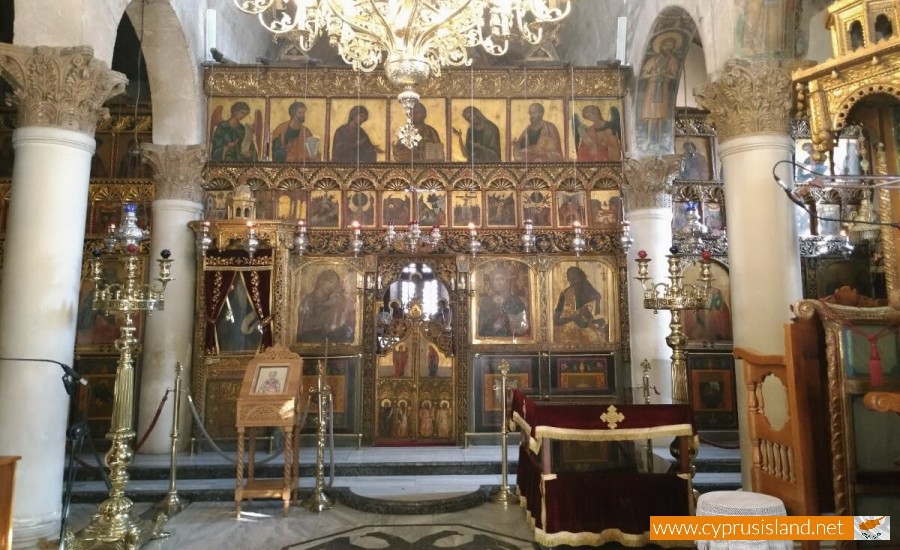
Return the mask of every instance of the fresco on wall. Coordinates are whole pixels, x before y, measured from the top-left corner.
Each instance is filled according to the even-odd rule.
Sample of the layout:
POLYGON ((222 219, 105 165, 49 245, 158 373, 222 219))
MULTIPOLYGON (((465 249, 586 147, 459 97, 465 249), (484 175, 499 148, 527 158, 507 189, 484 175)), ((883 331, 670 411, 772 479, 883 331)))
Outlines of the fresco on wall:
POLYGON ((638 89, 636 99, 638 113, 636 128, 638 146, 650 152, 661 154, 673 152, 674 146, 673 128, 674 124, 674 109, 679 80, 690 37, 681 30, 665 30, 650 37, 638 77, 638 89))
POLYGON ((798 40, 800 19, 802 12, 799 0, 740 0, 736 3, 735 36, 735 49, 737 57, 763 59, 793 59, 798 50, 807 48, 798 40))

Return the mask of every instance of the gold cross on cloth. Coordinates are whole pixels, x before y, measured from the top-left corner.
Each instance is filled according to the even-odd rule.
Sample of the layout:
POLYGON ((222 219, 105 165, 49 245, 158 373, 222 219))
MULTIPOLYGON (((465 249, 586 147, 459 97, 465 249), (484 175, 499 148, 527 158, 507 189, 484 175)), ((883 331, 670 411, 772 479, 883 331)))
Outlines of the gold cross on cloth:
POLYGON ((619 412, 614 405, 610 405, 607 410, 600 417, 602 421, 606 422, 610 429, 616 429, 618 424, 625 420, 625 416, 619 412))

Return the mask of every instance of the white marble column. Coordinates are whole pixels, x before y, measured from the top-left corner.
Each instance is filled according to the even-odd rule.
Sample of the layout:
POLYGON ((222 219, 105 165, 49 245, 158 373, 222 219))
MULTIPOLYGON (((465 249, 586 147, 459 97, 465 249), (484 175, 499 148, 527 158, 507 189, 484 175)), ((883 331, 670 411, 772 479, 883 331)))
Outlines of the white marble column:
MULTIPOLYGON (((802 298, 799 247, 793 205, 773 179, 773 168, 777 162, 790 159, 793 147, 788 131, 791 102, 791 79, 788 71, 776 64, 733 60, 728 62, 719 80, 695 89, 695 95, 702 106, 710 110, 720 140, 719 153, 723 166, 728 236, 734 346, 763 354, 784 355, 784 325, 791 320, 790 304, 802 298)), ((746 425, 747 403, 746 386, 743 382, 743 366, 740 360, 736 366, 739 429, 741 440, 742 478, 745 489, 750 487, 750 444, 746 425)), ((778 175, 787 182, 793 177, 786 165, 782 167, 778 175)))
MULTIPOLYGON (((14 87, 19 125, 13 136, 16 151, 0 288, 0 357, 46 359, 72 366, 85 231, 90 165, 95 146, 93 135, 98 118, 107 114, 101 103, 124 90, 125 78, 94 58, 90 48, 31 48, 0 44, 0 73, 14 87)), ((6 360, 0 361, 0 438, 0 455, 22 455, 16 478, 13 532, 15 549, 33 547, 40 538, 54 539, 58 532, 61 513, 65 443, 69 399, 60 378, 63 372, 57 364, 6 360)))
MULTIPOLYGON (((180 361, 184 367, 182 378, 184 389, 190 388, 193 337, 196 276, 196 259, 193 233, 188 226, 189 222, 202 218, 202 202, 201 174, 206 158, 204 145, 159 145, 149 144, 142 147, 143 159, 154 168, 155 194, 152 210, 151 256, 156 259, 164 248, 171 252, 173 281, 167 286, 164 311, 154 313, 148 319, 143 351, 137 433, 144 434, 149 427, 166 390, 175 386, 175 364, 180 361)), ((171 395, 155 427, 141 449, 141 453, 168 453, 171 448, 170 434, 175 401, 171 395)), ((180 431, 180 445, 182 449, 188 440, 191 419, 187 402, 183 398, 180 431)))
POLYGON ((667 281, 667 265, 665 259, 671 245, 672 202, 671 191, 671 181, 679 167, 675 161, 658 158, 638 159, 628 159, 624 166, 627 185, 626 190, 629 220, 631 225, 634 244, 628 256, 627 269, 629 280, 629 309, 631 336, 632 386, 641 387, 642 381, 641 363, 645 358, 651 362, 650 384, 656 387, 660 395, 651 394, 653 403, 672 403, 671 350, 665 340, 669 332, 670 314, 662 310, 657 314, 643 307, 643 286, 633 278, 637 273, 636 255, 639 250, 645 250, 650 258, 650 273, 654 281, 667 281))

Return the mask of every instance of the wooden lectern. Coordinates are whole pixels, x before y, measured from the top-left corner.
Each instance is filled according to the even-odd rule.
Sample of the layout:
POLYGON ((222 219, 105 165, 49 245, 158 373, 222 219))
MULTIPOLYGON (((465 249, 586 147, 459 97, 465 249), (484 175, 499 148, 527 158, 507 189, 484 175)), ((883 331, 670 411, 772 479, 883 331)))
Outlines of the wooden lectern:
POLYGON ((236 488, 235 492, 236 514, 240 516, 242 500, 258 498, 281 498, 283 502, 283 512, 286 517, 293 494, 298 488, 299 434, 297 433, 302 413, 300 394, 301 384, 301 360, 298 355, 283 347, 273 347, 267 349, 248 362, 240 394, 237 401, 237 417, 236 488), (257 428, 280 428, 284 435, 284 479, 255 479, 255 437, 257 428), (248 450, 247 475, 244 479, 244 441, 245 431, 248 438, 248 450))

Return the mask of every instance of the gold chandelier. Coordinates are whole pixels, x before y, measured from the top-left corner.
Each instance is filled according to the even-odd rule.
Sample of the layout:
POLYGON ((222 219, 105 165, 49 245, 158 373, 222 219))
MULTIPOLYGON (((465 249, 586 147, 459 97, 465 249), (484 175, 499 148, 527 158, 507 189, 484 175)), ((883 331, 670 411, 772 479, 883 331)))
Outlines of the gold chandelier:
POLYGON ((383 62, 389 80, 403 90, 398 97, 407 114, 407 124, 399 130, 401 143, 412 149, 421 139, 411 119, 411 112, 420 96, 412 89, 431 76, 439 76, 443 66, 467 66, 471 64, 467 49, 481 45, 490 55, 500 56, 508 51, 510 39, 516 36, 531 44, 539 44, 543 39, 544 26, 559 22, 570 13, 572 0, 234 0, 236 6, 245 13, 257 15, 262 25, 273 34, 286 34, 302 51, 309 51, 321 34, 326 34, 341 56, 356 71, 371 72, 383 62))

